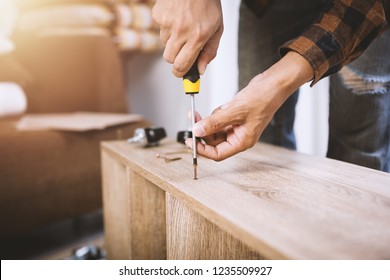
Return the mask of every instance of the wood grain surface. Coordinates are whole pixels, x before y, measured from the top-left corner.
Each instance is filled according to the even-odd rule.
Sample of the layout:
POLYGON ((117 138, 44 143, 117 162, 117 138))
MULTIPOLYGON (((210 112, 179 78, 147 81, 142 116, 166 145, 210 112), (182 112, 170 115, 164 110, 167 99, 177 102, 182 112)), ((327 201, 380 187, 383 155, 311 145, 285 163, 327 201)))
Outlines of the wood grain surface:
POLYGON ((166 229, 165 192, 151 183, 143 177, 132 171, 121 163, 114 161, 109 154, 102 153, 103 173, 103 204, 105 241, 107 250, 107 258, 112 259, 166 259, 166 229))
POLYGON ((231 260, 251 260, 264 259, 261 255, 227 233, 214 224, 192 210, 173 196, 167 194, 167 244, 168 250, 167 255, 170 260, 204 260, 208 259, 231 260))
POLYGON ((129 189, 128 187, 126 166, 120 162, 117 161, 108 154, 102 152, 102 169, 106 171, 102 173, 103 185, 103 203, 104 233, 107 255, 108 258, 113 259, 131 259, 131 249, 130 228, 128 225, 130 211, 128 202, 129 198, 129 189))
POLYGON ((151 183, 147 180, 129 169, 128 176, 130 191, 130 209, 129 225, 131 228, 131 259, 155 259, 166 259, 166 222, 165 199, 165 192, 151 183))
MULTIPOLYGON (((258 144, 253 148, 221 162, 216 162, 200 157, 198 171, 199 180, 193 180, 193 174, 191 154, 182 154, 183 159, 168 163, 155 157, 156 153, 162 154, 183 149, 182 145, 166 139, 159 147, 149 148, 142 148, 136 145, 130 145, 123 141, 104 142, 101 149, 117 163, 107 161, 103 166, 121 164, 143 177, 222 230, 267 258, 274 259, 390 259, 390 175, 385 173, 325 158, 310 156, 264 144, 258 144)), ((104 182, 116 176, 104 175, 104 182)), ((104 195, 111 195, 105 191, 104 195)))

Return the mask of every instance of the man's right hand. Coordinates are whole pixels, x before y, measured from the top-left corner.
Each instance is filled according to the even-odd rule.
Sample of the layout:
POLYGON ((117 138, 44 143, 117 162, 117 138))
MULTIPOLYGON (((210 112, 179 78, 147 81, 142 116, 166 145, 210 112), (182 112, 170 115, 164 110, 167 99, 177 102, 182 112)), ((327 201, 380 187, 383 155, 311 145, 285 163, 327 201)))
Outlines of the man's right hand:
POLYGON ((200 74, 203 74, 208 64, 215 58, 219 44, 223 31, 223 21, 222 10, 220 0, 156 0, 153 10, 153 19, 160 27, 160 36, 165 48, 163 56, 167 62, 173 64, 173 74, 178 77, 183 77, 188 71, 199 55, 198 66, 200 74))

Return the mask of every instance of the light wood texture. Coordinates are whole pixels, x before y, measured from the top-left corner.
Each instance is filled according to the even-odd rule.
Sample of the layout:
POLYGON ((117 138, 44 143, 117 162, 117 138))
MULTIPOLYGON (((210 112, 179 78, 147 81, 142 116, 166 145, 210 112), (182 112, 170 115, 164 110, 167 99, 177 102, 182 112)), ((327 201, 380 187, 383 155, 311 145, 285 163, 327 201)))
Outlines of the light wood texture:
POLYGON ((130 211, 131 243, 131 259, 166 259, 166 222, 165 199, 165 192, 141 176, 134 172, 129 170, 128 174, 130 190, 130 211))
POLYGON ((104 152, 102 154, 103 180, 103 199, 105 238, 108 259, 166 259, 165 198, 165 192, 148 181, 119 162, 114 160, 111 155, 104 152))
POLYGON ((218 226, 212 223, 200 215, 172 196, 167 193, 167 238, 168 250, 167 255, 170 260, 187 260, 202 259, 200 260, 213 259, 233 260, 240 259, 248 260, 255 259, 263 259, 258 253, 247 246, 224 231, 218 228, 218 226))
POLYGON ((189 208, 241 242, 260 253, 264 257, 272 259, 390 259, 390 175, 385 173, 329 159, 310 156, 260 143, 251 149, 222 162, 216 162, 203 158, 199 158, 198 175, 200 180, 193 180, 192 158, 190 154, 184 154, 182 160, 166 163, 162 160, 156 159, 155 154, 184 148, 180 144, 167 140, 159 147, 145 149, 119 141, 102 143, 102 148, 104 152, 115 158, 118 164, 124 165, 174 197, 189 208))
POLYGON ((130 205, 128 204, 129 198, 129 189, 128 187, 126 167, 123 163, 117 161, 109 154, 102 152, 102 168, 103 172, 102 176, 103 182, 103 205, 104 231, 106 248, 107 258, 112 259, 130 259, 131 255, 130 251, 131 247, 130 229, 129 225, 130 205))

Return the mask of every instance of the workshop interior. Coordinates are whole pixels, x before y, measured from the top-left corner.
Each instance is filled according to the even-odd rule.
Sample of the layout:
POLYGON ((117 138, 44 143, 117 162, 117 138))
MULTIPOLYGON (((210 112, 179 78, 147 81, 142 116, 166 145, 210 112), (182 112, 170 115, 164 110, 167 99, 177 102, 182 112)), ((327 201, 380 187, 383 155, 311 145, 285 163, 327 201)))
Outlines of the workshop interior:
MULTIPOLYGON (((225 21, 225 32, 221 41, 218 57, 212 62, 202 77, 194 67, 181 79, 174 76, 170 65, 163 58, 164 46, 161 42, 159 27, 153 22, 152 11, 155 0, 0 0, 0 259, 54 260, 108 260, 105 238, 105 218, 113 213, 105 213, 102 170, 101 145, 112 141, 147 151, 156 147, 162 147, 165 153, 154 153, 153 161, 164 168, 177 164, 186 165, 189 179, 201 184, 207 168, 195 149, 190 150, 185 144, 186 139, 192 138, 194 148, 198 139, 192 136, 191 129, 195 122, 195 111, 206 117, 217 107, 229 101, 238 91, 237 38, 240 0, 222 0, 225 21), (174 142, 176 150, 164 149, 166 141, 174 142)), ((305 84, 301 89, 294 129, 296 134, 298 152, 321 158, 325 157, 328 133, 328 79, 323 79, 312 88, 305 84)))

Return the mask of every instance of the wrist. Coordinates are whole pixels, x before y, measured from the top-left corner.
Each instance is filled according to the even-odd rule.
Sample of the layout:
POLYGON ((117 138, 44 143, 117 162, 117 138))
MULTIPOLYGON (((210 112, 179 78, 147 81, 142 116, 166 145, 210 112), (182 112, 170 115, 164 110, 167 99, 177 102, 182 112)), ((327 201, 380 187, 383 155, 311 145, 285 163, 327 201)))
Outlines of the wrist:
POLYGON ((266 74, 274 77, 276 85, 278 86, 289 96, 294 92, 301 86, 312 79, 313 79, 314 75, 312 68, 308 61, 302 56, 294 51, 290 51, 276 63, 272 67, 268 69, 266 74))
POLYGON ((281 104, 293 93, 301 86, 313 79, 314 75, 312 67, 304 57, 294 51, 290 51, 276 63, 264 72, 254 78, 251 82, 262 88, 266 87, 265 91, 270 95, 269 98, 276 102, 281 104))

